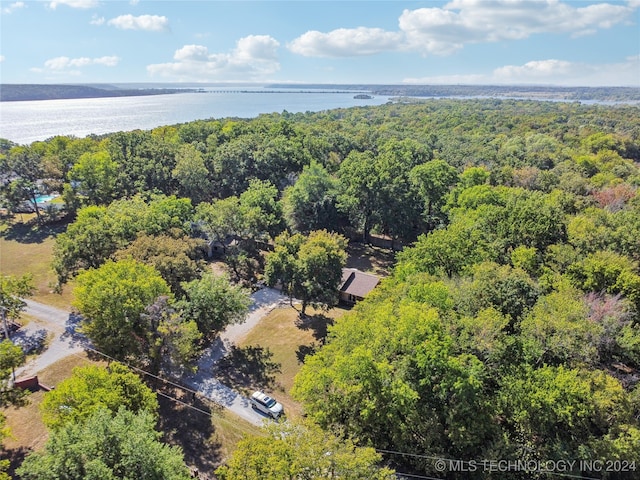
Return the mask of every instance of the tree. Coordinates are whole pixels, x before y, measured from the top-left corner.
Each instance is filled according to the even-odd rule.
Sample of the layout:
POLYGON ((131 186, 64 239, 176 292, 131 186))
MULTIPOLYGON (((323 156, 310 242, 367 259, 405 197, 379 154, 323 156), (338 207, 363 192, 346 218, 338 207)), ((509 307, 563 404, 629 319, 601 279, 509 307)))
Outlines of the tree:
POLYGON ((280 282, 284 291, 302 302, 301 314, 305 316, 307 305, 320 306, 327 308, 337 303, 340 284, 342 277, 342 270, 346 261, 346 239, 340 235, 321 230, 311 232, 306 238, 300 234, 290 235, 285 233, 277 238, 275 250, 267 256, 265 271, 265 277, 270 286, 280 282))
POLYGON ((305 167, 294 185, 285 189, 282 200, 283 210, 287 223, 294 231, 306 233, 321 229, 335 230, 339 223, 337 207, 338 181, 319 163, 312 161, 310 165, 305 167))
POLYGON ((205 233, 209 239, 217 242, 222 245, 224 254, 226 253, 227 245, 229 239, 235 239, 244 238, 247 228, 246 220, 238 197, 233 196, 220 200, 215 200, 211 203, 202 203, 196 207, 196 212, 195 219, 200 223, 200 227, 205 233))
POLYGON ((274 238, 284 229, 282 209, 280 204, 277 200, 278 196, 278 190, 271 182, 261 180, 253 179, 249 181, 249 187, 240 195, 239 199, 240 205, 247 229, 253 239, 265 239, 274 238))
POLYGON ((12 375, 17 367, 24 363, 25 356, 21 348, 9 340, 7 339, 0 342, 0 407, 5 407, 18 401, 21 396, 20 391, 14 389, 10 380, 12 375))
POLYGON ((17 146, 10 149, 7 155, 0 158, 0 170, 4 178, 0 178, 3 191, 9 190, 11 202, 14 207, 23 202, 28 201, 33 207, 39 223, 42 222, 40 208, 36 199, 40 193, 39 181, 43 180, 44 172, 40 153, 33 148, 21 146, 17 146))
POLYGON ((474 225, 472 219, 457 219, 445 229, 433 231, 426 235, 421 235, 412 249, 408 249, 398 254, 398 258, 403 264, 403 269, 408 269, 435 274, 443 273, 450 277, 463 271, 483 259, 482 245, 484 240, 474 225))
POLYGON ((521 338, 525 355, 533 365, 558 365, 597 364, 599 360, 598 353, 598 348, 603 331, 603 326, 589 319, 587 306, 579 292, 571 287, 565 287, 541 298, 522 321, 521 326, 521 338))
POLYGON ((193 218, 193 209, 189 199, 158 195, 152 197, 147 201, 140 196, 114 201, 108 207, 89 206, 81 209, 75 221, 67 227, 67 231, 57 236, 54 248, 53 266, 61 285, 82 269, 97 268, 118 250, 124 248, 136 239, 141 232, 151 235, 164 234, 178 228, 184 236, 191 231, 191 222, 193 218))
POLYGON ((164 371, 170 374, 174 372, 195 371, 195 363, 201 352, 200 346, 202 337, 194 320, 185 321, 180 314, 169 302, 169 297, 159 297, 153 304, 147 307, 146 312, 142 315, 142 319, 146 324, 147 336, 146 341, 145 356, 149 365, 145 367, 155 374, 164 371))
POLYGON ((416 186, 421 197, 425 204, 425 214, 429 217, 438 214, 440 209, 445 202, 446 196, 449 190, 458 181, 458 174, 456 169, 442 160, 431 160, 431 161, 418 165, 411 170, 410 175, 411 182, 416 186))
POLYGON ((74 292, 76 297, 74 305, 84 317, 82 330, 99 350, 119 360, 130 358, 138 358, 143 352, 143 340, 147 334, 140 316, 148 305, 152 304, 159 296, 170 295, 170 290, 167 284, 153 267, 129 259, 116 262, 108 261, 98 268, 85 271, 78 275, 74 292))
POLYGON ((302 478, 310 480, 339 479, 353 479, 390 480, 396 476, 392 470, 378 467, 381 457, 372 447, 358 447, 351 439, 343 440, 309 422, 292 422, 276 424, 265 427, 266 436, 253 435, 240 441, 230 460, 216 471, 216 475, 222 480, 255 480, 283 478, 302 478))
POLYGON ((184 300, 178 304, 185 319, 194 320, 200 332, 206 340, 210 341, 229 324, 237 323, 244 319, 251 302, 248 292, 242 288, 231 284, 227 276, 207 272, 199 279, 183 284, 185 295, 184 300))
POLYGON ((209 173, 202 155, 193 145, 183 145, 179 149, 176 155, 176 165, 172 172, 172 176, 180 184, 180 192, 182 196, 190 198, 195 205, 211 197, 212 184, 208 178, 209 173))
POLYGON ((167 283, 175 295, 179 297, 183 292, 181 284, 198 278, 203 267, 202 260, 199 259, 199 248, 203 247, 203 242, 186 236, 181 230, 174 229, 165 234, 152 236, 142 232, 138 238, 125 248, 115 253, 116 260, 130 258, 154 267, 167 283))
POLYGON ((340 181, 340 193, 338 197, 338 206, 340 211, 348 215, 354 225, 363 232, 363 238, 366 242, 374 225, 378 222, 380 211, 380 193, 382 188, 375 167, 375 157, 372 151, 359 152, 352 151, 340 165, 338 172, 338 177, 340 181))
POLYGON ((100 151, 91 153, 87 152, 80 156, 77 163, 70 170, 68 176, 72 184, 76 184, 76 188, 80 194, 87 198, 89 204, 96 205, 108 205, 113 199, 117 180, 118 164, 112 160, 109 154, 105 149, 100 151))
POLYGON ((17 320, 27 305, 22 298, 31 296, 35 289, 33 282, 33 278, 31 274, 26 274, 21 277, 17 277, 4 275, 0 276, 0 314, 3 325, 0 326, 3 330, 6 339, 8 339, 7 322, 17 320))
MULTIPOLYGON (((511 375, 505 375, 497 401, 498 413, 504 419, 506 436, 503 452, 510 457, 528 460, 545 459, 593 459, 599 452, 588 449, 595 444, 599 444, 601 452, 606 443, 612 448, 617 431, 628 429, 633 423, 628 395, 618 380, 601 371, 590 371, 582 369, 571 369, 561 366, 543 366, 537 369, 526 366, 511 375)), ((635 449, 640 445, 639 439, 635 438, 635 449)))
POLYGON ((56 388, 46 393, 40 407, 45 425, 52 430, 58 430, 66 426, 82 423, 99 410, 106 409, 112 416, 116 415, 120 408, 124 408, 134 413, 144 411, 153 416, 157 415, 158 405, 155 393, 141 381, 139 377, 122 364, 114 362, 107 367, 95 366, 75 367, 71 376, 58 384, 56 388))
MULTIPOLYGON (((11 434, 9 427, 6 426, 6 418, 4 414, 0 412, 0 447, 3 447, 4 439, 10 436, 11 434)), ((10 460, 4 459, 0 461, 0 480, 11 480, 11 478, 6 472, 10 466, 10 460)))
POLYGON ((115 415, 107 409, 100 409, 94 412, 82 423, 69 423, 59 429, 52 432, 43 450, 29 455, 17 471, 18 475, 25 480, 113 480, 120 479, 131 480, 138 479, 161 480, 188 480, 190 476, 179 447, 171 447, 159 441, 161 434, 154 430, 156 418, 144 410, 136 414, 121 407, 115 415))

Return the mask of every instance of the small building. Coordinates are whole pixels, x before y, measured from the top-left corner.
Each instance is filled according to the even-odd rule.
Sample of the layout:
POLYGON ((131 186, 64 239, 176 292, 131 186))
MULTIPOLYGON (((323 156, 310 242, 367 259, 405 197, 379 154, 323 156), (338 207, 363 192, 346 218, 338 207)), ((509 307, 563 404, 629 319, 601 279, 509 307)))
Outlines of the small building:
POLYGON ((353 305, 358 301, 362 300, 368 293, 376 287, 380 280, 377 276, 360 271, 356 269, 348 268, 344 268, 342 271, 342 281, 340 289, 340 301, 346 304, 353 305))

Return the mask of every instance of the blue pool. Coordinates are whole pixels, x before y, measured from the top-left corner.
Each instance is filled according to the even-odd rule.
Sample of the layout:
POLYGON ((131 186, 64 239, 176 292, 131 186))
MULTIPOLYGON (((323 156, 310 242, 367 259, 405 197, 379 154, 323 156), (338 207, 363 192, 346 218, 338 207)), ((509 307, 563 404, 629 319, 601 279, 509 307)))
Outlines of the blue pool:
POLYGON ((52 200, 57 197, 59 196, 57 195, 41 195, 36 197, 36 202, 39 204, 46 203, 52 200))

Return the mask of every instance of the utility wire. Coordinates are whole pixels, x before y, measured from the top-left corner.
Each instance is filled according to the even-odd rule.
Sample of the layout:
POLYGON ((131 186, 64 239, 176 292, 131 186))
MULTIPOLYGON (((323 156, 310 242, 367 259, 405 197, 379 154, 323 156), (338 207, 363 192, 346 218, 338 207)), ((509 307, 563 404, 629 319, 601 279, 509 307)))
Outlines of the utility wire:
MULTIPOLYGON (((149 372, 116 359, 102 352, 91 347, 85 346, 85 349, 100 355, 108 359, 122 364, 133 370, 137 371, 156 379, 195 395, 201 395, 201 393, 188 387, 176 383, 149 372)), ((379 453, 404 456, 417 458, 421 458, 438 461, 452 461, 462 464, 478 463, 472 461, 452 458, 448 458, 429 455, 411 453, 385 449, 374 449, 379 453)), ((212 414, 176 398, 159 391, 155 392, 162 396, 208 416, 213 418, 212 414)), ((597 478, 550 471, 545 471, 544 473, 557 476, 582 480, 598 480, 597 478)), ((406 473, 396 472, 397 475, 401 475, 428 480, 444 480, 438 477, 432 477, 406 473)))

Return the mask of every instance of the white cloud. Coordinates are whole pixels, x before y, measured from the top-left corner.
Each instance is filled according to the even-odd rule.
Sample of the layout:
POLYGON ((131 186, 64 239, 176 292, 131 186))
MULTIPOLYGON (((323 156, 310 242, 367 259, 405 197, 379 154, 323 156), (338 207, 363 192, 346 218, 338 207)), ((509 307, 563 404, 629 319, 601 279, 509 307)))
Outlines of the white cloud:
POLYGON ((4 62, 6 57, 4 55, 0 55, 0 62, 4 62))
POLYGON ((104 24, 105 22, 105 18, 103 17, 99 17, 99 16, 94 14, 90 22, 91 25, 95 25, 99 26, 104 24))
POLYGON ((307 57, 342 57, 371 55, 386 51, 398 50, 402 43, 403 35, 398 32, 389 32, 379 28, 371 28, 360 27, 353 29, 347 29, 343 28, 324 33, 317 31, 309 31, 292 41, 287 47, 293 52, 307 57))
POLYGON ((507 65, 495 69, 489 74, 471 74, 430 76, 419 78, 407 78, 403 82, 413 84, 496 84, 529 85, 538 84, 564 86, 627 86, 640 87, 640 55, 626 58, 623 62, 612 64, 590 64, 553 59, 531 61, 521 65, 507 65))
POLYGON ((237 40, 235 49, 228 53, 210 53, 206 46, 198 45, 186 45, 176 51, 174 55, 174 62, 147 65, 147 71, 152 76, 166 77, 182 81, 212 81, 216 80, 243 81, 263 79, 279 70, 280 66, 277 57, 277 49, 280 45, 278 41, 268 35, 251 35, 237 40))
POLYGON ((2 8, 2 10, 1 10, 3 14, 10 14, 17 10, 21 9, 26 7, 26 5, 23 1, 19 1, 11 4, 6 7, 2 8))
POLYGON ((461 48, 468 43, 478 43, 525 39, 535 34, 552 33, 564 33, 576 36, 590 34, 600 29, 606 29, 632 18, 634 10, 633 6, 615 5, 605 3, 595 4, 577 8, 569 4, 554 0, 454 0, 441 8, 422 8, 414 10, 405 10, 400 17, 399 22, 400 29, 406 34, 407 41, 411 47, 425 53, 447 55, 461 48))
POLYGON ((64 56, 59 56, 45 61, 43 69, 36 68, 31 70, 42 72, 43 70, 50 71, 64 71, 73 68, 80 68, 93 65, 100 65, 109 67, 113 67, 118 64, 120 59, 116 56, 106 56, 93 58, 85 57, 71 58, 64 56))
POLYGON ((592 34, 601 29, 607 29, 622 23, 633 21, 635 9, 640 6, 640 0, 631 0, 626 4, 601 3, 582 6, 557 0, 454 0, 441 7, 421 8, 403 11, 398 20, 399 31, 393 32, 377 28, 360 27, 352 29, 339 29, 329 32, 309 31, 290 42, 287 47, 293 52, 308 57, 342 57, 374 54, 386 51, 414 50, 424 54, 449 55, 463 48, 467 44, 493 42, 525 39, 536 34, 567 34, 574 37, 592 34))
POLYGON ((169 22, 167 17, 155 15, 146 15, 134 16, 130 14, 119 16, 108 21, 107 24, 120 29, 129 30, 137 30, 161 32, 169 30, 169 22))
POLYGON ((68 6, 72 8, 87 9, 96 7, 100 4, 98 0, 56 0, 49 3, 49 8, 55 9, 60 5, 64 5, 68 6))
POLYGON ((134 6, 138 5, 139 1, 140 0, 130 0, 129 3, 130 5, 134 6))

